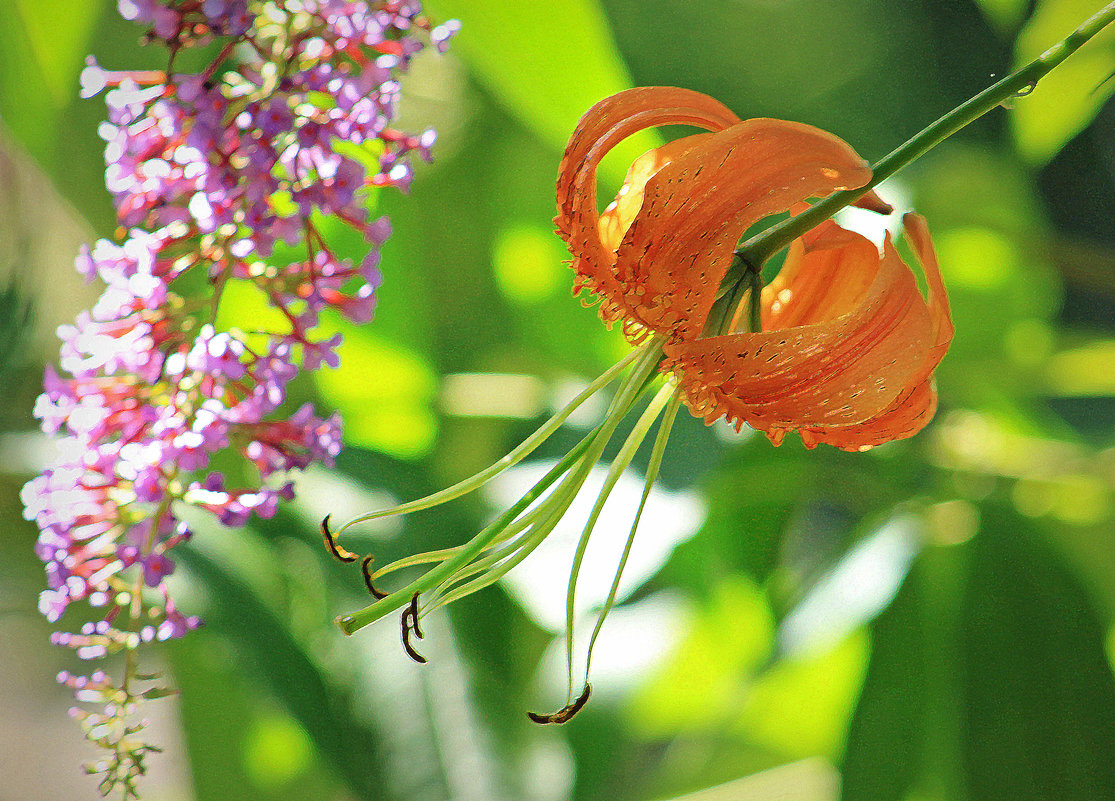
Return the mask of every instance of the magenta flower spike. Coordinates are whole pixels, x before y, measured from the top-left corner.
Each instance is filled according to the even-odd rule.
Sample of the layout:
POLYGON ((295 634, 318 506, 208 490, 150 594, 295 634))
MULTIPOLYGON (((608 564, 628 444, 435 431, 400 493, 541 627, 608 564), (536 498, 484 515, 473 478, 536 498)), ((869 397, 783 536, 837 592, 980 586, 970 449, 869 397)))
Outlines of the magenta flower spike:
POLYGON ((109 116, 99 130, 106 143, 106 185, 115 201, 121 236, 83 249, 75 266, 90 281, 98 277, 106 286, 95 307, 61 329, 60 371, 48 367, 35 412, 46 432, 60 435, 58 461, 23 488, 24 514, 41 528, 37 552, 46 565, 47 585, 39 607, 51 622, 84 618, 52 639, 88 660, 123 652, 125 671, 119 682, 100 669, 87 676, 59 675, 86 707, 72 712, 106 756, 86 768, 101 777, 101 790, 136 799, 148 746, 133 716, 139 700, 165 694, 162 688, 141 689, 135 649, 143 642, 181 637, 201 622, 176 608, 165 583, 175 566, 173 548, 191 536, 179 515, 186 504, 208 511, 229 527, 243 526, 252 516, 269 517, 294 493, 286 474, 316 462, 331 466, 341 447, 340 417, 319 418, 308 403, 290 414, 283 409, 289 383, 301 371, 337 366, 340 336, 325 337, 315 332, 321 310, 332 308, 358 324, 372 319, 379 277, 378 248, 391 232, 387 220, 368 217, 365 188, 410 186, 412 154, 429 161, 434 131, 410 135, 390 128, 399 97, 398 77, 427 42, 442 50, 458 26, 452 21, 432 29, 415 1, 119 0, 120 15, 148 27, 147 42, 169 49, 167 71, 109 71, 90 59, 81 77, 82 97, 104 92, 109 116), (260 339, 215 327, 223 288, 236 281, 254 284, 286 322, 260 339), (370 250, 358 266, 334 253, 320 228, 321 218, 336 217, 361 234, 370 250), (214 42, 224 46, 199 75, 173 71, 180 50, 214 42), (233 452, 256 479, 247 486, 231 486, 210 464, 222 452, 233 452), (179 295, 176 280, 197 272, 208 291, 203 298, 179 295), (280 241, 304 256, 287 261, 273 256, 280 241))

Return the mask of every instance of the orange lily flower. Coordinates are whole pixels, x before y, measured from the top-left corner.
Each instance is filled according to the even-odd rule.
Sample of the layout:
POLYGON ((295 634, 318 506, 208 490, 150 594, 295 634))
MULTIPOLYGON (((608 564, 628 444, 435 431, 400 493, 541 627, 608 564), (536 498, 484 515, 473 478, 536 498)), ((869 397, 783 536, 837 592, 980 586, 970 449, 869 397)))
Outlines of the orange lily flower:
MULTIPOLYGON (((567 147, 559 173, 557 226, 573 257, 576 293, 585 288, 601 298, 600 316, 608 323, 622 319, 624 332, 633 343, 653 333, 664 337, 665 369, 675 373, 691 412, 711 423, 721 417, 765 431, 776 445, 789 430, 799 430, 808 448, 822 441, 847 450, 860 450, 917 433, 931 417, 937 404, 932 374, 951 341, 953 331, 947 298, 923 219, 907 214, 907 229, 926 273, 930 297, 923 298, 912 273, 887 240, 882 254, 864 238, 827 221, 793 243, 781 273, 762 293, 762 331, 706 336, 706 324, 741 234, 760 219, 838 190, 860 188, 871 180, 870 167, 841 139, 811 126, 769 119, 741 120, 712 98, 679 88, 653 87, 624 91, 595 105, 580 122, 567 147), (602 157, 621 140, 644 127, 684 123, 711 131, 679 139, 636 159, 615 201, 602 214, 596 211, 596 169, 602 157)), ((858 204, 881 210, 885 205, 871 192, 858 204)))

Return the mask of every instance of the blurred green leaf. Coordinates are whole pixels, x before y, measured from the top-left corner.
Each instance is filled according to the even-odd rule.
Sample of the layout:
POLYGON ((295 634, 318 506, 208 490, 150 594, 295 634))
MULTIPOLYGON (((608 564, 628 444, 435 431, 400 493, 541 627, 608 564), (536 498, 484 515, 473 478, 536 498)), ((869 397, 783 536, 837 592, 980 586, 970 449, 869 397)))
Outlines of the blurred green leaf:
MULTIPOLYGON (((453 44, 453 51, 466 60, 476 76, 507 109, 550 146, 562 150, 581 116, 597 101, 631 86, 630 76, 615 47, 607 21, 596 0, 550 0, 546 3, 508 2, 501 0, 436 0, 426 5, 438 19, 458 18, 463 27, 453 44)), ((602 168, 609 179, 620 183, 628 165, 643 152, 659 143, 655 136, 646 134, 634 137, 617 147, 615 160, 608 159, 602 168)))
POLYGON ((984 801, 1068 801, 1115 797, 1115 682, 1104 651, 1104 627, 1078 578, 1044 542, 1031 523, 1010 511, 988 505, 979 536, 975 540, 965 611, 963 668, 967 687, 965 710, 966 768, 972 797, 984 801))
POLYGON ((336 326, 346 340, 337 351, 342 363, 336 370, 325 369, 314 372, 315 381, 331 408, 340 411, 345 421, 345 442, 381 451, 396 458, 420 458, 434 446, 437 434, 437 422, 430 407, 438 386, 432 366, 418 353, 407 346, 379 336, 372 327, 362 327, 343 322, 336 326))
POLYGON ((776 752, 786 759, 798 759, 819 754, 835 762, 842 748, 847 724, 866 670, 870 645, 866 632, 859 630, 846 637, 842 642, 818 652, 781 659, 758 678, 750 690, 734 728, 756 744, 776 752))
POLYGON ((872 624, 871 656, 863 686, 848 733, 842 768, 842 801, 902 801, 910 790, 922 764, 924 747, 927 682, 924 649, 925 632, 922 627, 923 599, 919 597, 919 573, 912 571, 890 605, 872 624))
MULTIPOLYGON (((1040 81, 1032 93, 1018 100, 1010 115, 1015 140, 1022 157, 1036 165, 1045 164, 1057 154, 1063 146, 1087 125, 1115 90, 1115 82, 1108 80, 1115 71, 1115 31, 1109 28, 1095 36, 1068 59, 1040 81)), ((1020 67, 1046 51, 1098 10, 1101 4, 1095 0, 1042 0, 1017 40, 1015 66, 1020 67)))
POLYGON ((326 680, 292 633, 258 597, 219 564, 195 549, 184 549, 175 553, 193 578, 201 583, 220 602, 212 605, 207 618, 208 629, 223 634, 246 659, 246 663, 263 687, 278 700, 309 736, 320 753, 354 794, 361 798, 379 800, 389 797, 384 786, 380 764, 375 758, 377 736, 352 717, 346 699, 328 686, 326 680))
POLYGON ((54 0, 51 4, 52 13, 46 16, 40 12, 38 0, 13 0, 15 13, 9 17, 9 23, 21 24, 28 47, 31 61, 42 75, 43 83, 37 87, 36 95, 55 110, 63 108, 70 103, 77 87, 77 77, 84 65, 85 52, 92 30, 92 26, 106 3, 87 0, 54 0))
POLYGON ((736 716, 746 688, 757 670, 769 656, 773 643, 773 620, 761 591, 743 576, 734 576, 720 582, 709 607, 701 610, 689 627, 687 635, 657 675, 648 682, 633 699, 631 706, 632 725, 643 733, 656 736, 718 727, 736 716))
POLYGON ((20 366, 24 356, 23 350, 29 339, 34 313, 34 303, 23 292, 17 281, 11 280, 0 292, 0 378, 4 377, 8 372, 20 366))
POLYGON ((190 638, 172 643, 168 651, 179 693, 179 703, 195 801, 222 801, 228 797, 229 787, 241 788, 240 794, 261 801, 292 801, 306 797, 325 798, 338 792, 338 783, 328 772, 297 722, 270 705, 266 685, 239 671, 232 646, 212 631, 200 631, 190 638), (289 745, 300 737, 303 749, 301 755, 289 745))
POLYGON ((4 15, 4 23, 0 28, 0 49, 5 53, 4 70, 0 72, 0 107, 7 123, 41 163, 51 163, 53 138, 65 134, 67 126, 59 123, 61 114, 78 95, 78 80, 95 24, 109 0, 59 0, 50 4, 50 14, 44 14, 41 4, 33 0, 12 0, 4 15))
POLYGON ((1029 0, 974 0, 982 11, 1000 30, 1011 30, 1025 18, 1029 4, 1029 0))

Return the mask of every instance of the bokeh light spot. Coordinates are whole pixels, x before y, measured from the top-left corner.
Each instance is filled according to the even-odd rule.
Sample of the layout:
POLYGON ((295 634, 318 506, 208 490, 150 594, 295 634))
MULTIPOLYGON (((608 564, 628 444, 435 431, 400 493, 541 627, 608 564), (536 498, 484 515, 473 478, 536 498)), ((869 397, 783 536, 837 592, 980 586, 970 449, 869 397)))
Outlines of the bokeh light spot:
POLYGON ((261 789, 274 789, 284 786, 306 771, 312 759, 312 745, 304 730, 288 717, 279 715, 272 715, 256 720, 247 732, 244 747, 244 766, 246 774, 261 789))
POLYGON ((565 253, 556 237, 547 229, 536 226, 516 225, 502 230, 498 235, 494 244, 493 257, 493 267, 498 286, 505 297, 513 302, 524 304, 536 303, 554 295, 561 287, 565 271, 562 264, 565 253))
POLYGON ((1000 289, 1017 272, 1018 254, 1014 246, 1005 236, 987 228, 968 227, 945 231, 938 237, 937 248, 946 283, 953 288, 964 288, 981 291, 988 291, 1000 289))

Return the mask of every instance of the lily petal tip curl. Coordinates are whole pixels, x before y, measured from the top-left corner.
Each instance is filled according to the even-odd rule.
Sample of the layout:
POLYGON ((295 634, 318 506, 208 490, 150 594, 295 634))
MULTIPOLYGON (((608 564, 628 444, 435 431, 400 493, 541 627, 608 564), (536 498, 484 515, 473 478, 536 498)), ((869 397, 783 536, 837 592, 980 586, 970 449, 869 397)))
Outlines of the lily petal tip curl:
MULTIPOLYGON (((622 321, 624 334, 635 344, 652 332, 666 340, 664 369, 674 372, 692 412, 710 422, 723 418, 763 430, 778 445, 787 431, 798 430, 807 448, 824 442, 849 450, 865 450, 889 440, 909 436, 926 424, 937 402, 931 376, 953 337, 948 302, 923 219, 907 215, 909 234, 930 285, 928 298, 922 298, 912 273, 888 242, 881 253, 868 241, 828 220, 795 242, 779 277, 762 292, 762 331, 710 336, 705 329, 740 235, 764 217, 836 191, 866 186, 872 178, 869 166, 841 139, 808 125, 771 119, 740 120, 711 98, 673 87, 649 87, 621 93, 590 108, 571 139, 559 172, 557 230, 570 248, 576 291, 586 289, 601 300, 600 315, 607 323, 622 321), (596 169, 603 155, 629 135, 649 126, 683 123, 709 131, 678 139, 635 160, 615 201, 601 214, 596 207, 596 169)), ((870 190, 855 205, 884 214, 894 209, 870 190)))

